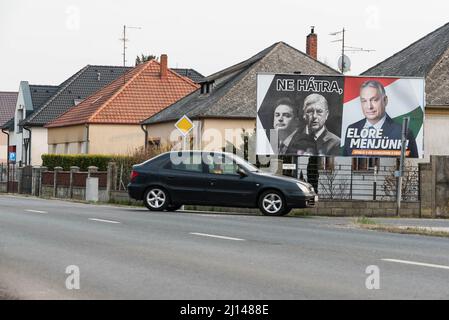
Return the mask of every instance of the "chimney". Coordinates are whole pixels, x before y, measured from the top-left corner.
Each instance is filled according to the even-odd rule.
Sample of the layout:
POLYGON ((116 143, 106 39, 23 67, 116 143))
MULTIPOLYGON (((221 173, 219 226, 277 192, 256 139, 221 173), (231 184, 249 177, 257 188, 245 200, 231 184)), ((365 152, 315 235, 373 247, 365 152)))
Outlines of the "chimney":
POLYGON ((307 36, 306 45, 306 53, 310 56, 315 59, 317 59, 317 35, 318 34, 314 33, 314 26, 312 26, 311 29, 311 33, 307 36))
POLYGON ((168 62, 168 58, 166 54, 162 54, 160 57, 160 75, 161 79, 167 79, 167 75, 168 71, 167 72, 168 66, 167 68, 168 62))

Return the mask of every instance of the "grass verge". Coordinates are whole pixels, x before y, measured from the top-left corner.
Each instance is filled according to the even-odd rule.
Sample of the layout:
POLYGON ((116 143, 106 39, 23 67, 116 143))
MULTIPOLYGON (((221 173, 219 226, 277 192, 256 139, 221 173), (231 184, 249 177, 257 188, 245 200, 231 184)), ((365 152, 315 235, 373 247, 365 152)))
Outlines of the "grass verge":
POLYGON ((358 217, 354 223, 357 227, 369 230, 385 232, 403 234, 419 235, 428 236, 442 237, 449 238, 449 232, 436 230, 432 230, 432 228, 428 227, 419 227, 397 226, 379 224, 372 220, 368 218, 364 217, 358 217))

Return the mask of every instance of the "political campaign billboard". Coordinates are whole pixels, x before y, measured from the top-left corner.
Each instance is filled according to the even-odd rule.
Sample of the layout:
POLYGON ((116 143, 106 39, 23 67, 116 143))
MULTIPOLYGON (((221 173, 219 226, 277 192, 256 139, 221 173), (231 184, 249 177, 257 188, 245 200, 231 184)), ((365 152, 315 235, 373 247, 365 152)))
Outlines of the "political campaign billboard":
POLYGON ((347 77, 345 79, 342 125, 342 156, 362 157, 366 156, 379 157, 400 157, 403 117, 410 117, 409 126, 406 135, 406 156, 412 158, 422 158, 424 154, 423 146, 424 100, 424 79, 418 78, 372 77, 347 77))
POLYGON ((424 78, 363 77, 260 73, 257 77, 257 143, 256 154, 261 155, 348 156, 353 157, 396 157, 400 155, 402 124, 403 117, 410 117, 410 125, 406 133, 407 143, 406 156, 414 158, 423 157, 424 85, 424 78))

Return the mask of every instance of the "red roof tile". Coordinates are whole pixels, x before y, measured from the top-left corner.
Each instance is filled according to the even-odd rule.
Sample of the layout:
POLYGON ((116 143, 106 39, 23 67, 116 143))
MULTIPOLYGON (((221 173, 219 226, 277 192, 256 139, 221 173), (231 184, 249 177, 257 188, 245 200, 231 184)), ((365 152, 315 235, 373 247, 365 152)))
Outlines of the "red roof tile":
POLYGON ((156 60, 152 60, 143 64, 137 66, 105 87, 95 93, 56 119, 45 126, 49 128, 67 126, 90 123, 103 124, 138 124, 149 117, 177 101, 198 88, 198 85, 189 79, 181 76, 169 69, 167 79, 161 79, 160 74, 160 65, 156 60))

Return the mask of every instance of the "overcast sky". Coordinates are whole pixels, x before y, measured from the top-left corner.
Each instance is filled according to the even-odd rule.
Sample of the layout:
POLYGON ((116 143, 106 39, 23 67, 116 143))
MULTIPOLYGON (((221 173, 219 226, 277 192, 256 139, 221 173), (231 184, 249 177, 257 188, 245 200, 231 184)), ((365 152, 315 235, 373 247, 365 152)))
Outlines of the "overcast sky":
POLYGON ((328 34, 346 28, 346 45, 376 50, 372 52, 347 53, 352 63, 350 74, 358 74, 400 50, 449 21, 449 5, 446 1, 430 0, 417 2, 388 0, 384 1, 266 0, 253 1, 235 0, 218 1, 212 0, 130 0, 122 1, 100 0, 0 0, 0 41, 1 45, 0 68, 0 91, 17 91, 21 80, 26 80, 33 84, 59 84, 87 64, 122 65, 122 39, 123 25, 142 27, 128 30, 127 66, 133 65, 137 54, 150 53, 158 56, 162 53, 167 53, 170 67, 193 68, 205 76, 246 59, 277 41, 283 41, 305 52, 305 40, 312 24, 318 36, 318 59, 336 68, 342 43, 331 43, 340 38, 328 34))

